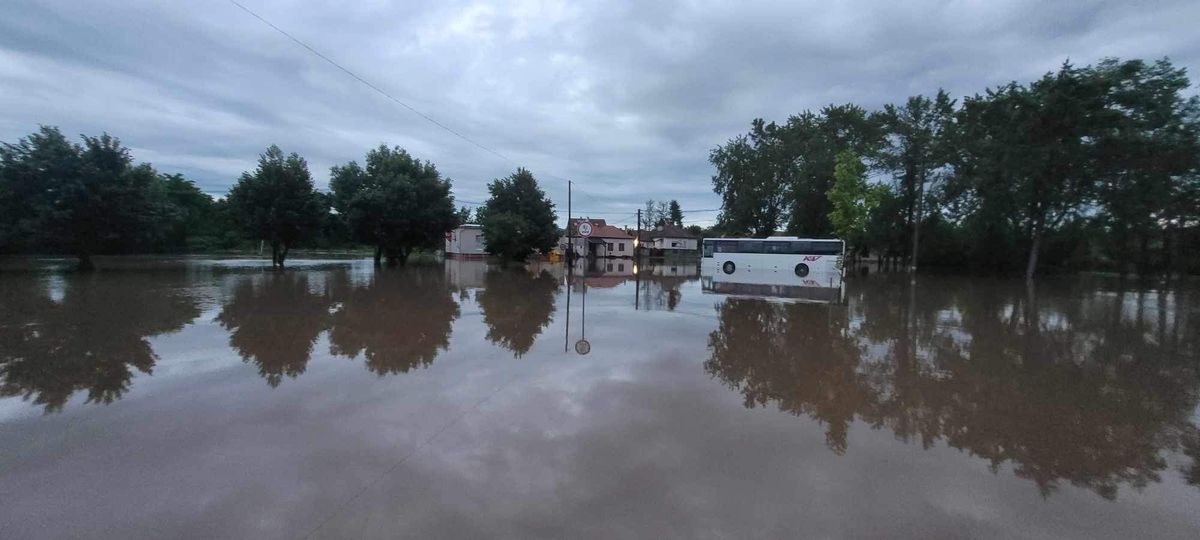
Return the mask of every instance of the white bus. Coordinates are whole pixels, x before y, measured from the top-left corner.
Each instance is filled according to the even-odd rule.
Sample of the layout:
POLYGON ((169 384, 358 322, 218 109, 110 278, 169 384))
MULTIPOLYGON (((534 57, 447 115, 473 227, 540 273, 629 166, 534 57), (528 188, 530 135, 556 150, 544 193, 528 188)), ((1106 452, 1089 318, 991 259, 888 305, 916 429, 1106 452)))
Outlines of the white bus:
POLYGON ((729 276, 746 276, 758 281, 770 274, 789 274, 799 278, 818 277, 823 280, 835 276, 841 281, 845 244, 839 239, 818 239, 791 237, 771 237, 766 239, 744 238, 704 238, 703 243, 702 268, 715 275, 718 271, 729 276))

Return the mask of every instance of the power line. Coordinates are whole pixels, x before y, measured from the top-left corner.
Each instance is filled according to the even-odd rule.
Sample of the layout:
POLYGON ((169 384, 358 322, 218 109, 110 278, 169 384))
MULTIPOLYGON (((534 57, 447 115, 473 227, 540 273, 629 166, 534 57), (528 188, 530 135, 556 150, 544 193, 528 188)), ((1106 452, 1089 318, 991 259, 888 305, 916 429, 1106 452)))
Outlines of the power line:
MULTIPOLYGON (((236 0, 227 0, 232 4, 311 53, 381 95, 405 108, 429 122, 451 134, 520 168, 521 164, 498 151, 492 148, 482 144, 435 119, 396 97, 350 70, 255 12, 236 0)), ((550 173, 542 173, 542 176, 552 178, 567 183, 566 179, 550 173)), ((720 209, 705 209, 701 210, 683 210, 683 212, 703 212, 720 211, 720 209)), ((579 194, 586 198, 594 200, 586 190, 579 190, 579 194)), ((482 204, 480 203, 470 203, 466 201, 461 201, 468 204, 482 204)))
POLYGON ((431 123, 460 138, 515 165, 521 166, 520 164, 501 153, 474 140, 445 125, 385 91, 346 68, 274 24, 235 0, 228 0, 231 3, 328 63, 339 69, 359 82, 431 123))

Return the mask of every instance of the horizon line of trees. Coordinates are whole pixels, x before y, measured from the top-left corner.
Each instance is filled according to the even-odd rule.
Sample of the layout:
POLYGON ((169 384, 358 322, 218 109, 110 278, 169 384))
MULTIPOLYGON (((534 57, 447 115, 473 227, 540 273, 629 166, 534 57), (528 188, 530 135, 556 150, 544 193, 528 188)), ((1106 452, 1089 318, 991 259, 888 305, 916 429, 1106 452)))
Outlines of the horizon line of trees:
POLYGON ((364 167, 354 161, 332 167, 329 192, 317 191, 305 159, 271 144, 260 157, 255 168, 242 174, 223 199, 213 198, 180 174, 162 174, 147 163, 136 163, 129 149, 107 132, 98 137, 81 136, 82 143, 71 143, 57 127, 44 126, 14 144, 0 143, 0 254, 69 254, 78 258, 80 270, 93 269, 93 255, 251 249, 259 243, 270 247, 273 267, 282 267, 292 249, 299 246, 321 248, 373 248, 375 264, 401 265, 416 251, 441 249, 446 234, 458 225, 478 218, 498 255, 517 260, 554 248, 558 235, 553 205, 528 170, 521 168, 508 177, 489 184, 490 199, 473 213, 465 206, 456 210, 450 180, 441 176, 433 162, 417 159, 401 148, 382 145, 367 151, 364 167))
POLYGON ((1010 83, 957 101, 941 90, 931 97, 919 95, 872 112, 852 103, 795 114, 782 123, 753 119, 750 130, 711 150, 713 190, 722 197, 722 212, 714 229, 721 234, 842 236, 857 255, 872 253, 915 270, 920 265, 950 266, 1035 274, 1039 267, 1112 270, 1123 273, 1200 273, 1200 254, 1192 248, 1200 244, 1200 97, 1185 95, 1191 85, 1185 70, 1164 59, 1151 62, 1110 58, 1082 68, 1067 63, 1029 84, 1010 83))

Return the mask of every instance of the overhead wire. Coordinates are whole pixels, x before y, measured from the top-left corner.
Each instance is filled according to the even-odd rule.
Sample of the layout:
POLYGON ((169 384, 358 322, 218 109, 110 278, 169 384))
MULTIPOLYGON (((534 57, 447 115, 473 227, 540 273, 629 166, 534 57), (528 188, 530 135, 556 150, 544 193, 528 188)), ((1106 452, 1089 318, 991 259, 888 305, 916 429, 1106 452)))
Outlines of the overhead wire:
MULTIPOLYGON (((495 149, 481 143, 441 122, 369 81, 262 16, 237 0, 227 0, 232 4, 243 11, 320 59, 331 65, 365 86, 441 129, 469 143, 514 165, 521 167, 520 163, 495 149)), ((556 175, 543 172, 541 176, 558 180, 565 183, 578 184, 556 175)), ((598 202, 585 189, 574 190, 585 199, 594 202, 598 202)), ((717 211, 721 209, 699 209, 695 210, 685 210, 682 212, 704 212, 717 211)), ((464 201, 457 201, 471 205, 482 205, 483 203, 464 201)))

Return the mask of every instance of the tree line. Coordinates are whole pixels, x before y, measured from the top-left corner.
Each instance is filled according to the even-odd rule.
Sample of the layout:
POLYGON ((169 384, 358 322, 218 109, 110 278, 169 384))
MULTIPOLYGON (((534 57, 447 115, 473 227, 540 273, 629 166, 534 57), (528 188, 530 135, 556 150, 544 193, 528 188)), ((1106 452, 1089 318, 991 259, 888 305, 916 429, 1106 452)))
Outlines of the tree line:
POLYGON ((0 144, 0 254, 60 253, 78 257, 80 269, 92 269, 94 254, 202 252, 270 246, 273 266, 282 267, 293 248, 373 248, 375 264, 402 265, 413 251, 441 249, 447 231, 474 218, 483 223, 485 235, 496 253, 516 260, 554 248, 558 237, 554 207, 527 169, 490 183, 488 201, 473 213, 466 206, 456 210, 450 180, 442 176, 432 162, 417 159, 401 148, 382 145, 367 152, 363 166, 353 161, 332 168, 329 193, 316 189, 306 161, 296 153, 287 154, 272 144, 259 158, 256 168, 241 175, 224 198, 213 198, 181 175, 160 173, 147 163, 135 163, 130 150, 107 133, 72 143, 57 128, 45 126, 15 143, 0 144))
POLYGON ((724 207, 715 228, 721 234, 828 236, 835 234, 847 240, 857 254, 871 253, 906 266, 932 265, 1020 271, 1031 277, 1039 267, 1112 270, 1123 273, 1200 272, 1200 254, 1184 247, 1200 245, 1200 97, 1185 95, 1190 85, 1186 72, 1166 59, 1154 61, 1108 59, 1079 68, 1069 63, 1029 84, 1010 83, 957 101, 942 91, 871 111, 854 104, 830 105, 816 112, 805 111, 779 123, 755 119, 749 131, 712 150, 709 157, 716 170, 711 182, 724 207))

